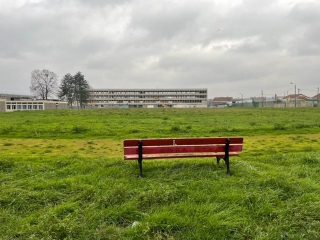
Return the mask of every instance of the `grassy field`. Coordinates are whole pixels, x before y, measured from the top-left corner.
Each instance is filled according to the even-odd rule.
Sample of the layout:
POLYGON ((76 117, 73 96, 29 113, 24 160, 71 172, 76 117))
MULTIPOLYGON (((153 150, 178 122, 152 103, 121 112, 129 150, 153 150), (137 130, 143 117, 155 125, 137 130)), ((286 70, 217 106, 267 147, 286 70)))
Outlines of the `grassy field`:
POLYGON ((320 239, 320 109, 227 109, 179 110, 160 109, 156 110, 132 110, 25 112, 0 113, 0 239, 313 239, 320 239), (196 137, 243 136, 245 141, 244 151, 238 158, 231 158, 232 177, 225 176, 225 166, 217 166, 214 159, 163 160, 145 162, 144 167, 145 178, 139 180, 137 162, 124 162, 122 154, 122 140, 130 138, 174 137, 196 137))

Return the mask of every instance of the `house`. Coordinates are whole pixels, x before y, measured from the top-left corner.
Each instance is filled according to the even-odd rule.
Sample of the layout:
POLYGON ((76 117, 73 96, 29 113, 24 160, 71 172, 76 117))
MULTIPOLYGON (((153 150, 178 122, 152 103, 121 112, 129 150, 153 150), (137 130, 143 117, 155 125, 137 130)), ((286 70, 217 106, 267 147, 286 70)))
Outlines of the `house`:
POLYGON ((288 95, 283 98, 287 100, 290 101, 305 101, 309 100, 309 97, 303 94, 290 94, 292 95, 288 95))
POLYGON ((318 94, 311 98, 314 100, 319 100, 320 102, 320 93, 318 94))
POLYGON ((311 98, 313 103, 313 106, 316 107, 320 107, 320 93, 316 95, 311 98))
POLYGON ((215 98, 208 100, 208 107, 218 107, 216 108, 227 107, 232 106, 233 98, 231 97, 215 97, 215 98))
POLYGON ((292 95, 288 95, 283 98, 284 102, 286 103, 286 107, 313 107, 313 103, 312 99, 307 96, 303 94, 290 94, 292 95))

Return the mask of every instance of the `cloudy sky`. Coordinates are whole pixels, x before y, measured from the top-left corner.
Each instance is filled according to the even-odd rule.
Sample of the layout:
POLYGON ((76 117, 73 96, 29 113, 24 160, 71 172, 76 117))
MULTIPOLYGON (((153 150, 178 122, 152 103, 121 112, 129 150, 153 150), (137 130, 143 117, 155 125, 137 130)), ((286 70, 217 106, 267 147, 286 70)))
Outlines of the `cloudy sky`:
POLYGON ((95 88, 208 88, 210 97, 223 96, 260 96, 263 89, 265 95, 270 96, 276 94, 281 95, 294 92, 294 82, 303 94, 315 96, 320 85, 320 0, 314 0, 0 0, 0 92, 11 93, 29 93, 30 74, 33 69, 48 69, 57 73, 60 79, 67 73, 83 72, 91 86, 95 88))

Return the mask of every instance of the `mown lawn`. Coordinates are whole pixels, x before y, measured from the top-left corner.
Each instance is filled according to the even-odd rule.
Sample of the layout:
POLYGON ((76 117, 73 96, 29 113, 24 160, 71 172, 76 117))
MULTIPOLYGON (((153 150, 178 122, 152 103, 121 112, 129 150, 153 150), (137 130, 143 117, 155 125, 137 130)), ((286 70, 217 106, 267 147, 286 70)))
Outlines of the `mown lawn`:
POLYGON ((0 239, 320 239, 320 109, 265 109, 177 110, 128 110, 33 112, 0 113, 0 239), (129 138, 174 137, 195 137, 199 136, 243 136, 245 140, 244 151, 239 158, 231 158, 232 177, 226 176, 223 164, 218 167, 214 159, 164 160, 144 162, 144 179, 138 179, 137 162, 124 162, 122 155, 122 140, 129 138))

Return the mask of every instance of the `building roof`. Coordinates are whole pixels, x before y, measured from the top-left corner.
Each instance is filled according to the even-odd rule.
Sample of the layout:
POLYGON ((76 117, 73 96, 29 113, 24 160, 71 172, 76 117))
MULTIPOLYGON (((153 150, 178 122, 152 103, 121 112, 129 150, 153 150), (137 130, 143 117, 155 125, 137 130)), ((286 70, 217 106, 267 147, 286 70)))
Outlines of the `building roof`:
POLYGON ((92 88, 88 90, 91 92, 98 91, 136 91, 134 92, 139 91, 207 91, 207 89, 205 88, 163 88, 165 89, 159 88, 151 88, 147 89, 143 88, 139 89, 140 88, 131 88, 125 89, 127 88, 117 89, 106 89, 100 88, 102 89, 96 88, 92 88))
POLYGON ((234 99, 231 97, 216 97, 214 98, 210 101, 217 102, 230 102, 234 99))
POLYGON ((265 97, 252 97, 251 99, 254 101, 265 101, 268 99, 265 97))
POLYGON ((304 100, 308 100, 309 98, 309 97, 303 94, 290 94, 292 95, 288 95, 283 98, 286 99, 291 99, 304 100))
POLYGON ((316 95, 311 98, 317 100, 319 99, 320 101, 320 93, 316 95))
POLYGON ((0 94, 0 98, 3 99, 12 99, 10 98, 19 99, 34 99, 35 97, 31 95, 14 94, 1 93, 0 94))

